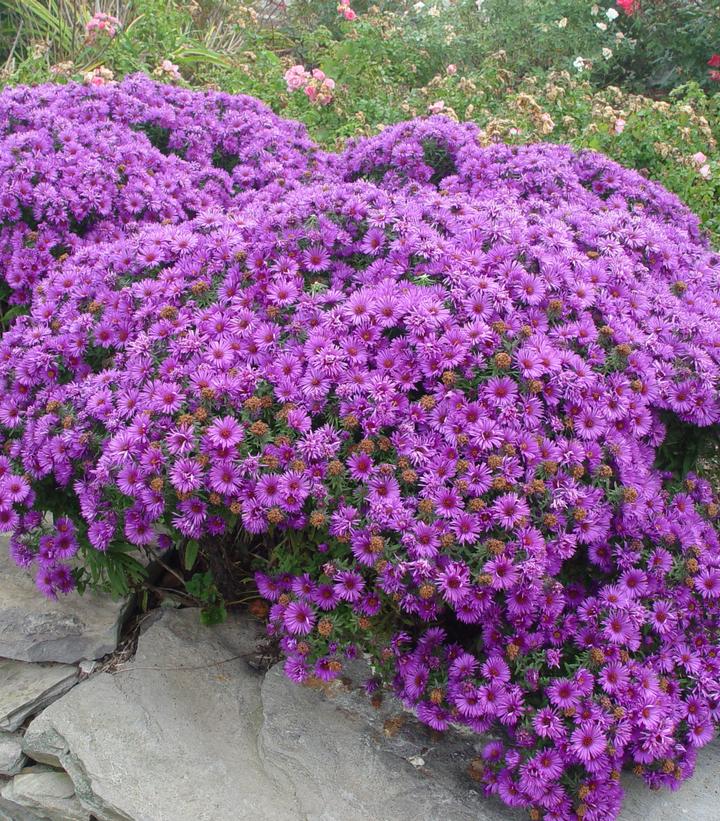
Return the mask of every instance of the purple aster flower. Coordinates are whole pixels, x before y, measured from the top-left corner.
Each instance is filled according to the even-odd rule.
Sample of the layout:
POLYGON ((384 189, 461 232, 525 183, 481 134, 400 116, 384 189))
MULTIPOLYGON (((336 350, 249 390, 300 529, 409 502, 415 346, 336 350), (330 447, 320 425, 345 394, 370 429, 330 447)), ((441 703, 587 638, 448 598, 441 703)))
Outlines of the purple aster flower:
POLYGON ((607 741, 602 731, 598 725, 593 722, 581 722, 573 732, 570 739, 571 750, 581 762, 586 763, 595 759, 605 751, 607 745, 607 741))
POLYGON ((294 601, 289 603, 285 609, 283 617, 283 622, 287 630, 293 635, 306 635, 312 631, 316 618, 313 610, 305 601, 294 601))

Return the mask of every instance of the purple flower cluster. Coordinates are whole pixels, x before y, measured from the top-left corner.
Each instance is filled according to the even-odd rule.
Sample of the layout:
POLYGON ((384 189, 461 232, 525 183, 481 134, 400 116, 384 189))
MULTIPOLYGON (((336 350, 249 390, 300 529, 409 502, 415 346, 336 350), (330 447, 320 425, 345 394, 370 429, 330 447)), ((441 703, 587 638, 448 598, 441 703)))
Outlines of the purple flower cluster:
POLYGON ((0 253, 3 259, 3 278, 10 304, 28 302, 32 288, 56 258, 71 253, 81 244, 108 241, 149 222, 181 222, 212 206, 223 207, 241 203, 249 193, 265 187, 274 197, 317 174, 328 177, 336 160, 318 150, 301 124, 279 118, 255 98, 211 92, 201 94, 151 81, 143 76, 131 76, 121 83, 102 86, 54 85, 8 89, 0 96, 0 253))
POLYGON ((530 147, 499 144, 481 148, 478 127, 472 123, 453 123, 440 115, 393 125, 374 138, 351 140, 343 156, 342 170, 346 180, 369 179, 391 190, 420 185, 487 197, 492 191, 511 190, 518 201, 563 203, 572 202, 586 203, 591 208, 597 206, 597 197, 630 209, 676 225, 700 241, 701 234, 697 217, 674 195, 637 172, 623 168, 603 155, 590 151, 575 152, 569 147, 544 143, 530 147))
MULTIPOLYGON (((366 652, 378 676, 435 731, 457 724, 493 737, 468 769, 483 790, 546 821, 599 821, 617 816, 621 802, 620 771, 630 766, 652 786, 675 787, 693 771, 697 750, 712 738, 720 718, 720 508, 706 480, 657 470, 656 459, 673 419, 695 429, 720 422, 720 259, 701 237, 696 219, 663 189, 593 153, 576 155, 564 146, 480 147, 475 130, 438 118, 396 126, 332 159, 300 140, 283 172, 259 154, 252 133, 231 146, 223 127, 242 133, 244 118, 266 117, 269 156, 277 155, 283 126, 251 100, 170 90, 133 78, 124 88, 92 90, 94 127, 151 120, 170 129, 170 141, 197 175, 213 172, 217 145, 238 161, 216 201, 125 223, 117 213, 117 232, 76 244, 67 259, 46 258, 28 309, 0 339, 0 522, 18 564, 36 568, 38 585, 51 596, 73 587, 68 560, 96 568, 130 544, 141 549, 243 531, 270 546, 269 563, 255 578, 293 681, 336 678, 347 660, 366 652), (246 164, 269 174, 244 188, 236 182, 246 164), (152 88, 163 114, 142 109, 152 88), (67 515, 49 520, 60 498, 67 515), (192 131, 206 113, 206 134, 192 131)), ((54 106, 48 90, 14 92, 29 111, 33 92, 42 111, 54 106)), ((70 97, 89 93, 72 86, 55 93, 70 97)))

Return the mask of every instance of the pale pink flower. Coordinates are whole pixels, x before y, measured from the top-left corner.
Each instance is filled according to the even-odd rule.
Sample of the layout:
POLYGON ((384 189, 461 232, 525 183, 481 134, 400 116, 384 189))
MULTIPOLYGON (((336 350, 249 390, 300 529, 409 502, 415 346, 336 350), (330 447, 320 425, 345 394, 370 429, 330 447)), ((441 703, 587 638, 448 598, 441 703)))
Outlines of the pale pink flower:
POLYGON ((293 66, 285 72, 284 77, 288 90, 292 92, 296 91, 303 87, 310 79, 310 75, 302 65, 293 66))
POLYGON ((169 59, 165 59, 155 68, 154 73, 156 76, 169 78, 174 80, 178 80, 182 79, 178 65, 173 63, 169 59))

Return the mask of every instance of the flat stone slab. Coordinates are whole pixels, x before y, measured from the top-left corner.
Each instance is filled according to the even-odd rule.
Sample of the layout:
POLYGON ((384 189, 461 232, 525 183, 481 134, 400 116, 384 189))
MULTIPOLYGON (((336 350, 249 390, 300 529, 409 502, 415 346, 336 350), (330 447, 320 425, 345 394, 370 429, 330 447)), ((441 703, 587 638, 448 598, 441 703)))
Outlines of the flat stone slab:
POLYGON ((387 693, 379 707, 374 708, 360 686, 369 673, 365 665, 357 662, 348 669, 348 678, 314 686, 296 686, 285 676, 280 663, 266 674, 262 687, 264 721, 260 735, 260 749, 267 768, 291 784, 299 807, 297 818, 318 821, 464 821, 526 821, 528 815, 481 796, 466 773, 467 764, 480 748, 476 737, 451 731, 439 736, 420 723, 387 693))
POLYGON ((18 734, 0 732, 0 776, 11 776, 15 775, 21 771, 27 760, 26 756, 22 753, 22 737, 18 734))
MULTIPOLYGON (((226 624, 211 628, 201 626, 196 609, 159 611, 140 639, 136 657, 114 673, 99 673, 87 678, 33 720, 24 736, 23 751, 35 760, 67 770, 83 809, 99 821, 517 821, 528 816, 482 796, 466 773, 467 764, 483 743, 471 734, 453 730, 440 736, 419 723, 389 694, 375 707, 359 687, 368 670, 357 661, 341 681, 300 687, 289 682, 278 664, 263 676, 252 666, 263 631, 258 623, 233 615, 226 624)), ((697 777, 676 793, 649 791, 637 778, 626 777, 628 796, 620 821, 719 821, 720 745, 712 744, 699 752, 697 777)))
POLYGON ((257 735, 262 722, 261 675, 247 664, 263 631, 258 623, 232 619, 211 629, 201 626, 197 610, 163 611, 156 622, 140 637, 137 654, 123 672, 96 674, 86 680, 34 720, 25 735, 24 750, 33 758, 60 763, 71 776, 80 803, 101 821, 240 821, 298 821, 294 799, 266 772, 257 750, 257 735))
POLYGON ((37 814, 19 806, 13 802, 9 802, 2 798, 2 790, 10 781, 0 778, 0 821, 47 821, 46 819, 42 819, 37 814))
POLYGON ((74 663, 82 659, 97 659, 114 650, 117 645, 122 624, 129 607, 128 602, 88 591, 82 596, 75 592, 51 601, 38 591, 31 575, 16 566, 8 554, 7 536, 0 538, 0 656, 25 661, 74 663))
POLYGON ((49 821, 89 821, 89 813, 83 809, 76 797, 72 781, 66 773, 41 765, 26 768, 3 788, 0 794, 7 804, 21 810, 34 813, 49 821))
POLYGON ((36 714, 65 693, 76 683, 78 674, 77 668, 71 665, 59 664, 33 664, 17 660, 0 659, 0 731, 11 732, 17 730, 26 718, 36 714))

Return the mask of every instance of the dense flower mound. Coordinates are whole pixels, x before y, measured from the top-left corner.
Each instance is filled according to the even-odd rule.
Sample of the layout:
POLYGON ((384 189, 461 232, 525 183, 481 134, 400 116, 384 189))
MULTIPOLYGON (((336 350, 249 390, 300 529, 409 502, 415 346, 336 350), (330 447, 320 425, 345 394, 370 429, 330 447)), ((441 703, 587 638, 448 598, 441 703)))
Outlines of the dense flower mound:
POLYGON ((256 99, 209 92, 203 95, 154 82, 142 77, 132 77, 119 84, 100 87, 71 84, 14 88, 0 96, 0 253, 4 257, 3 275, 13 303, 27 303, 33 285, 56 257, 72 252, 80 244, 119 237, 120 232, 148 222, 181 222, 209 207, 241 203, 248 193, 266 187, 273 197, 314 175, 330 176, 334 160, 316 148, 301 124, 282 120, 256 99))
POLYGON ((498 144, 482 147, 481 131, 472 123, 455 123, 441 115, 391 126, 373 138, 351 140, 341 159, 347 180, 366 178, 393 190, 408 185, 424 185, 482 196, 490 189, 511 187, 518 198, 555 202, 579 200, 591 207, 606 203, 608 207, 638 210, 684 229, 697 241, 701 237, 698 220, 680 200, 661 186, 648 180, 636 171, 624 168, 603 155, 590 151, 574 152, 570 147, 545 143, 521 146, 498 144))
POLYGON ((0 141, 0 253, 3 257, 3 276, 14 302, 26 303, 34 286, 56 258, 73 252, 78 245, 112 238, 144 222, 183 221, 213 204, 230 201, 230 184, 224 172, 191 165, 176 157, 166 157, 149 143, 146 137, 110 122, 78 124, 52 114, 49 119, 39 118, 24 130, 17 129, 0 141))
POLYGON ((104 123, 110 120, 130 129, 143 131, 163 153, 177 155, 190 162, 227 170, 231 175, 236 192, 272 185, 275 193, 280 193, 297 181, 306 182, 315 174, 327 177, 337 164, 336 157, 320 150, 310 138, 303 124, 278 117, 269 107, 252 97, 212 91, 197 92, 153 81, 142 75, 131 75, 121 82, 97 86, 84 86, 76 84, 16 88, 5 92, 0 107, 0 122, 22 122, 40 115, 50 119, 60 115, 81 123, 104 123))
MULTIPOLYGON (((547 821, 606 820, 620 812, 620 771, 630 766, 652 786, 675 787, 693 771, 697 750, 712 738, 720 718, 720 508, 707 482, 656 467, 669 430, 706 428, 720 422, 720 259, 698 235, 697 224, 668 194, 599 157, 559 147, 479 147, 471 129, 433 118, 355 144, 313 182, 298 176, 281 199, 271 184, 178 222, 158 220, 77 246, 67 259, 50 259, 28 309, 0 339, 0 528, 11 533, 11 554, 51 597, 90 577, 133 572, 128 547, 155 549, 245 532, 268 557, 255 582, 270 604, 269 629, 286 655, 286 671, 296 681, 337 678, 346 660, 367 652, 375 666, 370 691, 385 680, 425 723, 440 731, 454 723, 493 737, 468 770, 484 791, 547 821)), ((186 92, 171 91, 167 105, 175 111, 194 107, 186 92)))

